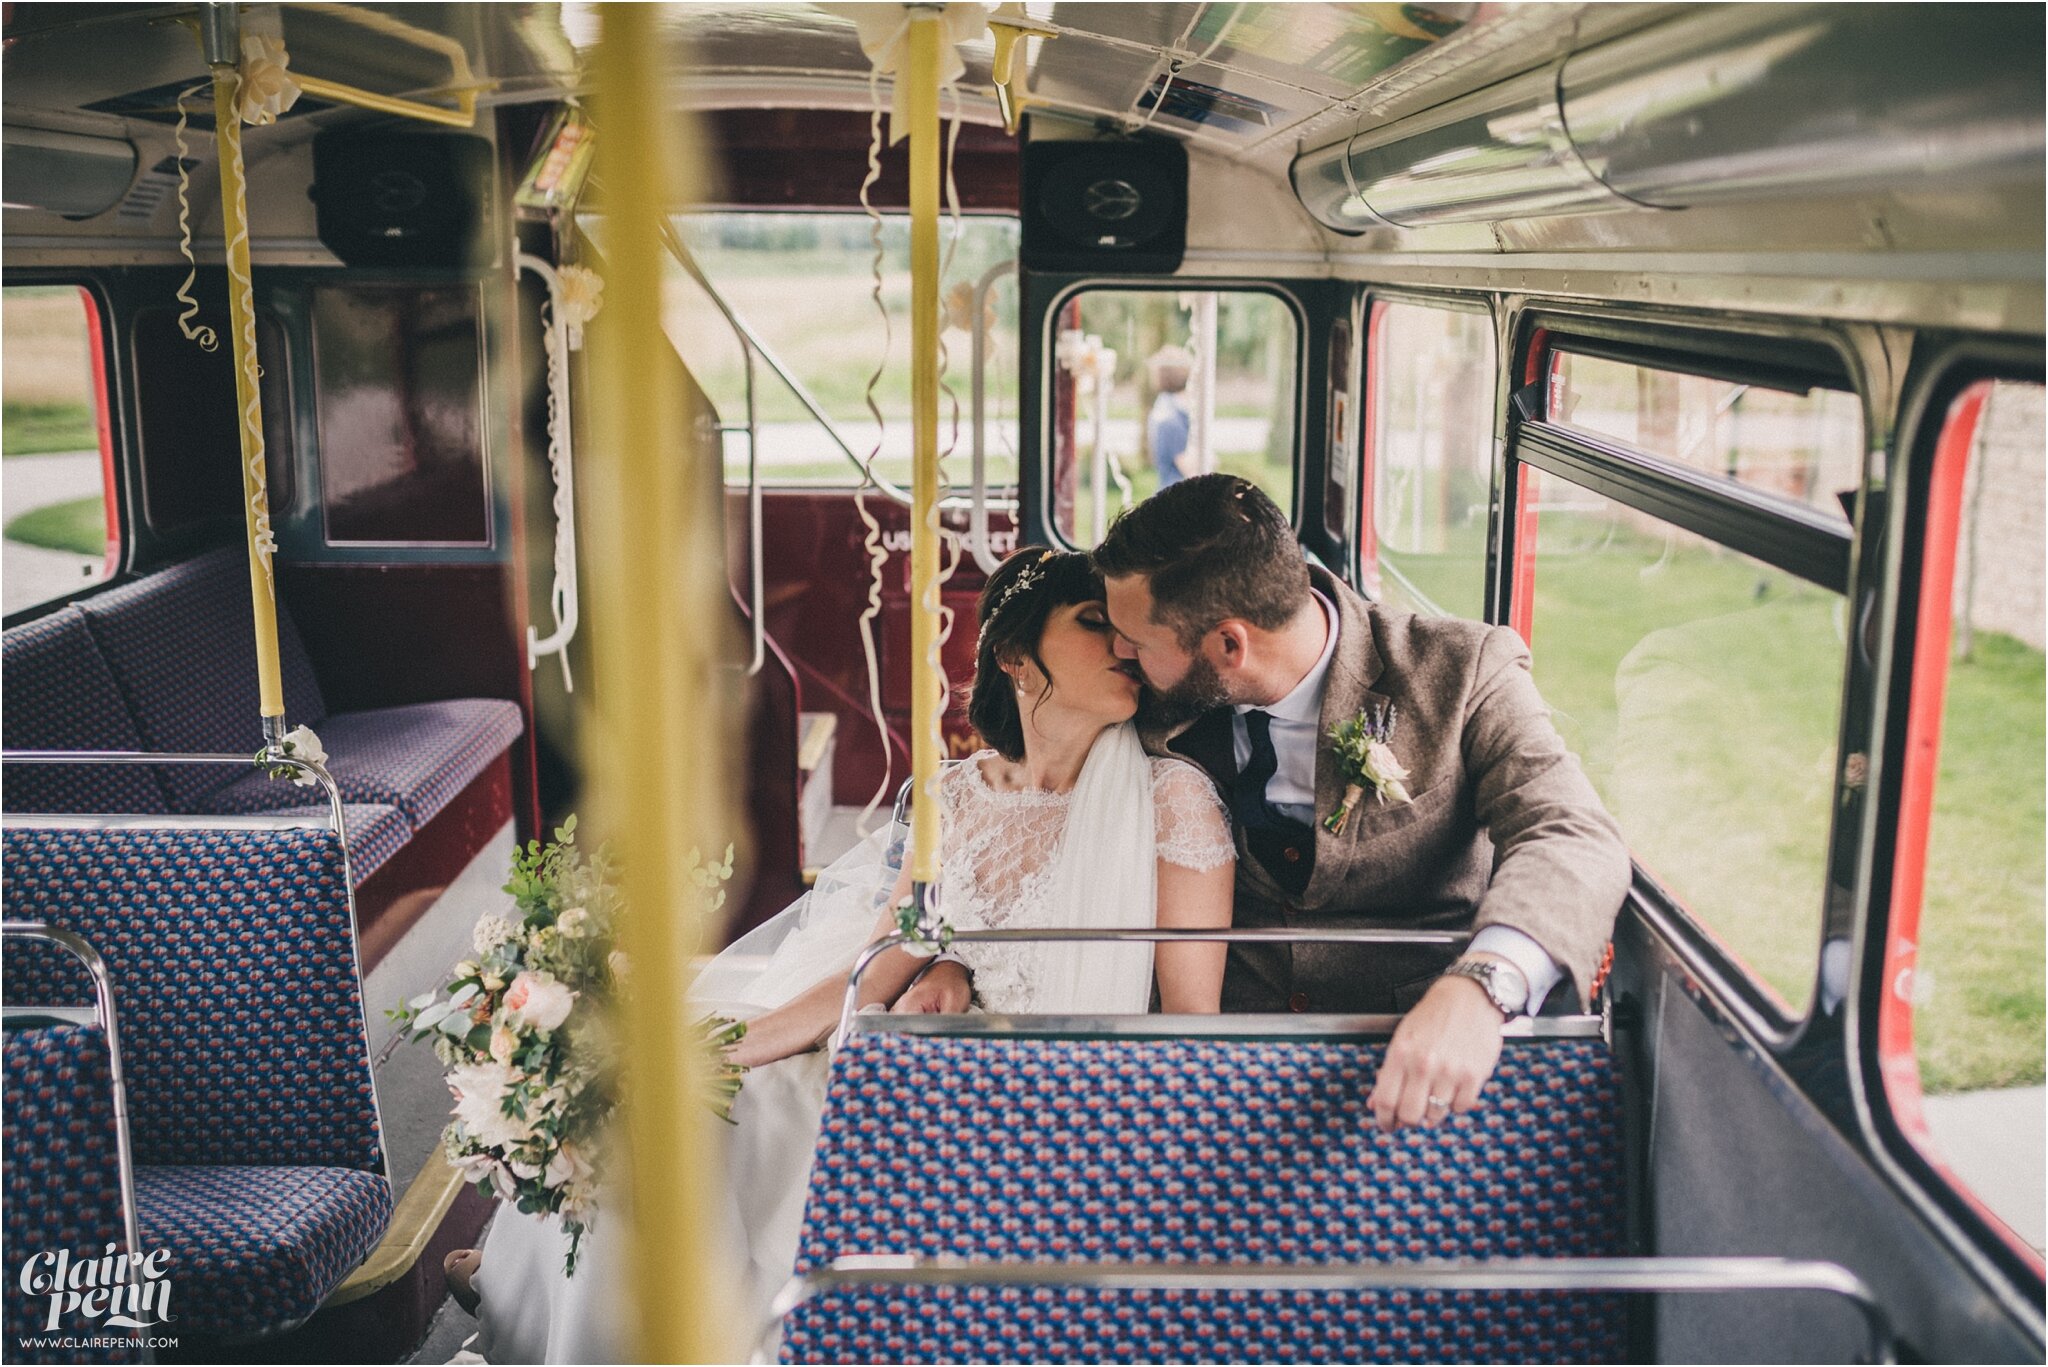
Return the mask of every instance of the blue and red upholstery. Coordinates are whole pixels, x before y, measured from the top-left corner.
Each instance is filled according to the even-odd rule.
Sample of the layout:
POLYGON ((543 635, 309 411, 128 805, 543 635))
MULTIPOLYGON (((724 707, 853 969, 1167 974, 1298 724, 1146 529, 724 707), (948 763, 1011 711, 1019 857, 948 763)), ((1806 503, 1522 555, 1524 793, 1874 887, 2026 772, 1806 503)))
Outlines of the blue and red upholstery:
MULTIPOLYGON (((413 835, 413 827, 396 807, 378 804, 344 802, 343 807, 351 874, 355 884, 359 885, 401 849, 413 835)), ((324 825, 331 821, 331 808, 323 803, 317 806, 287 807, 263 814, 301 818, 324 825)), ((308 794, 308 789, 294 789, 302 802, 308 794)), ((320 789, 314 789, 312 793, 324 795, 320 789)))
MULTIPOLYGON (((338 838, 329 830, 27 830, 4 832, 10 914, 71 930, 91 942, 106 961, 119 1008, 141 1230, 172 1245, 182 1330, 197 1335, 258 1336, 306 1317, 381 1237, 391 1206, 364 1026, 355 942, 338 838)), ((74 962, 46 945, 26 943, 8 953, 5 998, 14 1004, 65 1005, 90 1001, 90 984, 74 962)))
MULTIPOLYGON (((245 551, 230 546, 172 566, 79 601, 78 605, 129 709, 146 751, 193 753, 254 753, 262 744, 249 567, 245 551)), ((287 612, 278 612, 278 642, 287 718, 317 727, 326 716, 326 705, 302 642, 287 612)), ((236 776, 231 769, 166 766, 160 773, 173 803, 180 811, 206 810, 201 799, 236 776)))
POLYGON ((181 1321, 195 1333, 246 1338, 280 1331, 311 1316, 328 1294, 378 1245, 394 1208, 390 1185, 382 1176, 340 1167, 226 1166, 140 1167, 137 1177, 141 1240, 145 1248, 169 1250, 171 1269, 206 1268, 203 1305, 179 1283, 181 1321))
MULTIPOLYGON (((50 1300, 24 1291, 20 1276, 29 1258, 63 1252, 73 1259, 98 1259, 109 1244, 125 1248, 110 1060, 105 1033, 96 1026, 53 1022, 8 1030, 0 1047, 0 1068, 4 1071, 4 1244, 8 1254, 0 1304, 4 1304, 5 1358, 11 1362, 140 1361, 140 1351, 120 1347, 64 1350, 38 1344, 49 1324, 50 1300)), ((95 1327, 61 1308, 58 1334, 91 1332, 95 1327)))
MULTIPOLYGON (((382 1171, 382 1152, 365 1043, 357 964, 338 841, 330 831, 10 829, 4 833, 10 914, 70 930, 91 942, 108 964, 120 1012, 135 1161, 139 1164, 239 1163, 300 1164, 382 1171)), ((9 1003, 65 1005, 90 1003, 90 983, 67 955, 31 942, 8 955, 4 989, 9 1003)))
MULTIPOLYGON (((965 1038, 857 1031, 835 1059, 800 1244, 799 1273, 851 1254, 945 1255, 1001 1262, 1263 1263, 1277 1267, 1620 1254, 1625 1205, 1617 1082, 1611 1055, 1597 1038, 1510 1043, 1481 1108, 1433 1129, 1380 1134, 1363 1105, 1385 1052, 1379 1042, 965 1038)), ((1624 1352, 1620 1302, 1612 1296, 1502 1293, 1134 1291, 892 1287, 828 1291, 793 1313, 784 1331, 785 1362, 1614 1361, 1624 1352)))
MULTIPOLYGON (((520 736, 524 727, 516 704, 494 699, 459 699, 330 716, 316 728, 329 756, 328 769, 346 801, 387 805, 397 808, 415 829, 424 825, 520 736)), ((209 809, 224 813, 254 813, 292 804, 300 790, 253 772, 207 797, 209 809)))
MULTIPOLYGON (((5 633, 5 746, 10 749, 130 750, 167 753, 254 754, 261 744, 247 560, 239 547, 218 550, 108 590, 5 633)), ((358 885, 480 776, 523 732, 518 705, 501 699, 455 699, 331 715, 289 612, 279 605, 279 644, 288 720, 316 728, 345 804, 353 874, 358 885)), ((320 792, 228 765, 12 765, 6 770, 5 809, 11 812, 177 813, 198 815, 316 814, 320 792)))
MULTIPOLYGON (((8 749, 143 750, 142 738, 80 609, 69 605, 48 616, 6 631, 0 643, 0 677, 5 679, 5 706, 0 711, 0 744, 8 749)), ((162 813, 171 809, 157 775, 145 766, 17 765, 4 770, 4 809, 13 812, 95 812, 162 813)))

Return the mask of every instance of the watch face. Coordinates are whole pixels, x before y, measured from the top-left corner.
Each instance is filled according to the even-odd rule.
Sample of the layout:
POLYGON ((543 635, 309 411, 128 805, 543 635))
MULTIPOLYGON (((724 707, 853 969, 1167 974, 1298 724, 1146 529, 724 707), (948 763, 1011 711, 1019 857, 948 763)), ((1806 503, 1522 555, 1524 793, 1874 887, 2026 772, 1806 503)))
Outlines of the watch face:
POLYGON ((1528 990, 1520 972, 1508 965, 1493 961, 1462 960, 1452 966, 1452 972, 1471 978, 1485 990, 1493 1004, 1507 1016, 1519 1015, 1527 1005, 1528 990))
POLYGON ((1526 1004, 1528 992, 1527 986, 1519 972, 1508 966, 1497 962, 1490 962, 1485 966, 1487 970, 1486 985, 1496 1005, 1508 1015, 1519 1014, 1526 1004))

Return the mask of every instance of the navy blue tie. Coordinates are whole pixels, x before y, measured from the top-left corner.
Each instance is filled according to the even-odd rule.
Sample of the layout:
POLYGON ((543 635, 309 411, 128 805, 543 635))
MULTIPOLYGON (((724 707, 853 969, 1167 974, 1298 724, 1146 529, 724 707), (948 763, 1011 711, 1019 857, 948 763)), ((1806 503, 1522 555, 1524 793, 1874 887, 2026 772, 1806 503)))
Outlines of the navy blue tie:
POLYGON ((1233 815, 1239 824, 1247 830, 1270 830, 1280 823, 1291 824, 1271 806, 1266 797, 1266 787, 1277 770, 1277 754, 1270 735, 1271 715, 1259 709, 1243 714, 1251 746, 1250 760, 1233 781, 1230 798, 1233 815))
POLYGON ((1247 763, 1230 784, 1229 801, 1234 819, 1244 831, 1246 848, 1286 892, 1297 897, 1302 894, 1314 868, 1314 837, 1309 827, 1277 810, 1266 798, 1266 786, 1277 770, 1277 754, 1270 735, 1271 715, 1255 709, 1243 714, 1252 751, 1247 763))

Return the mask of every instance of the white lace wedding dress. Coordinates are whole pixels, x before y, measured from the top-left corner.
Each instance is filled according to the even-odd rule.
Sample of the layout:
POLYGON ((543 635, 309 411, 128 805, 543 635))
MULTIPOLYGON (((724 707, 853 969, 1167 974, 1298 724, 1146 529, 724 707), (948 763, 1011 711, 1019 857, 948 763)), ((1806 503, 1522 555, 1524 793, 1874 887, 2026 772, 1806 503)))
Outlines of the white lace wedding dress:
MULTIPOLYGON (((982 765, 996 754, 986 750, 944 772, 939 781, 944 813, 944 858, 938 893, 938 912, 955 930, 1046 927, 1072 923, 1056 905, 1057 863, 1074 794, 999 790, 989 783, 982 765)), ((1168 758, 1149 759, 1157 859, 1176 866, 1199 871, 1213 868, 1235 857, 1228 817, 1209 778, 1190 763, 1168 758)), ((961 943, 954 950, 971 968, 980 1008, 995 1014, 1041 1012, 1048 987, 1046 955, 1040 944, 961 943)))
MULTIPOLYGON (((821 1049, 750 1070, 734 1109, 719 1186, 721 1251, 738 1295, 735 1318, 750 1339, 793 1269, 810 1165, 824 1102, 830 1055, 821 1049)), ((1050 927, 1075 924, 1061 900, 1076 870, 1064 861, 1075 794, 998 790, 982 769, 993 750, 944 770, 939 781, 944 849, 937 898, 937 914, 957 930, 1050 927)), ((476 1283, 482 1295, 480 1350, 489 1362, 612 1362, 628 1350, 613 1300, 623 1280, 624 1223, 608 1211, 584 1243, 584 1266, 573 1279, 561 1277, 563 1242, 558 1226, 501 1210, 491 1229, 476 1283)), ((1216 868, 1235 856, 1228 818, 1207 775, 1181 760, 1140 758, 1149 768, 1152 844, 1158 861, 1197 871, 1216 868)), ((1060 988, 1071 988, 1070 945, 957 943, 954 950, 972 969, 978 1007, 990 1013, 1031 1013, 1072 1007, 1060 988)), ((1107 955, 1137 955, 1139 981, 1120 995, 1139 1012, 1150 986, 1150 946, 1114 947, 1081 945, 1095 974, 1107 955)), ((872 929, 877 910, 843 948, 842 973, 872 929)), ((807 969, 819 956, 815 949, 801 956, 807 969)))

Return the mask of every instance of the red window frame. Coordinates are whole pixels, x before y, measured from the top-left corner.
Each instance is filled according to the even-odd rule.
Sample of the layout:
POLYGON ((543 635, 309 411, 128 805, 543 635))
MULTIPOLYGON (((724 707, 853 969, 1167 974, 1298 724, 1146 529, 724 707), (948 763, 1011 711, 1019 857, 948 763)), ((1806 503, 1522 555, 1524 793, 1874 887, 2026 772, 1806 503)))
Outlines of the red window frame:
MULTIPOLYGON (((1517 460, 1515 468, 1513 559, 1508 588, 1508 624, 1533 652, 1533 604, 1537 559, 1538 514, 1532 494, 1531 467, 1517 460)), ((1545 391, 1545 413, 1551 412, 1556 376, 1547 330, 1539 328, 1530 335, 1523 379, 1525 389, 1549 374, 1550 382, 1545 391)))
POLYGON ((90 351, 96 430, 101 460, 106 543, 101 580, 110 580, 117 574, 121 563, 122 532, 117 493, 118 486, 107 370, 108 338, 104 315, 97 298, 89 287, 79 284, 78 289, 90 338, 90 351))
MULTIPOLYGON (((1422 298, 1369 296, 1365 313, 1363 349, 1359 370, 1358 489, 1356 494, 1358 583, 1367 597, 1378 602, 1384 595, 1380 570, 1376 507, 1376 467, 1378 365, 1385 322, 1392 305, 1401 304, 1417 308, 1465 312, 1472 310, 1422 298)), ((1500 357, 1495 344, 1495 369, 1510 363, 1500 357)), ((1541 329, 1534 335, 1539 346, 1546 335, 1541 329)))
POLYGON ((1911 677, 1876 1040, 1878 1064, 1892 1120, 1920 1157, 2038 1276, 2048 1270, 2048 1263, 1970 1189, 1942 1158, 1925 1115, 1914 1035, 1913 991, 1926 872, 1926 857, 1937 783, 1953 620, 1954 582, 1966 479, 1980 421, 1996 381, 1987 377, 1968 384, 1949 404, 1935 445, 1926 498, 1911 677))

